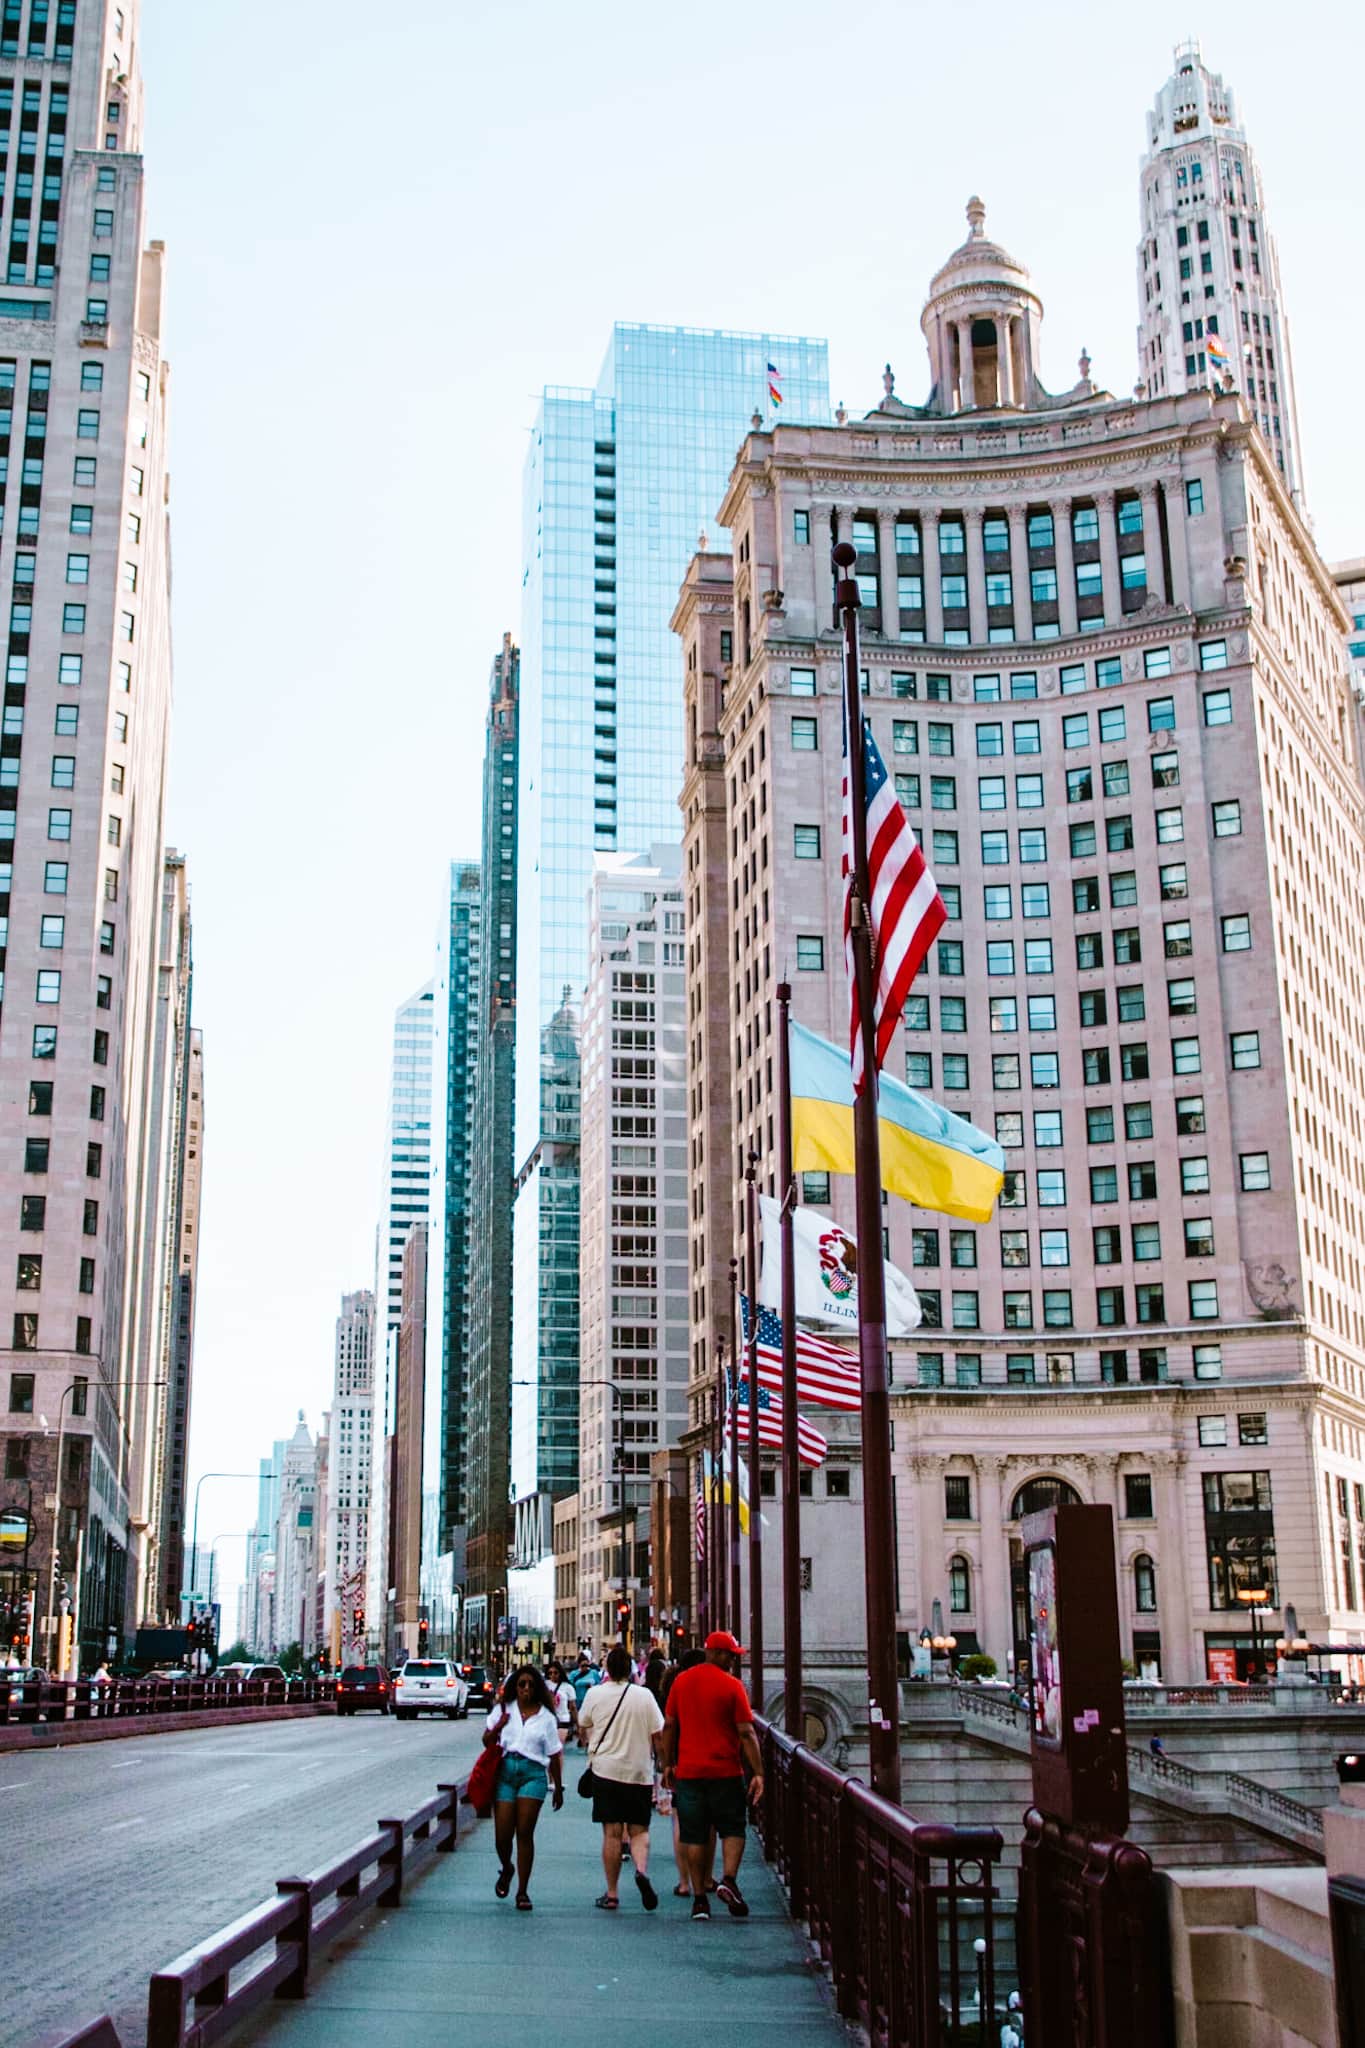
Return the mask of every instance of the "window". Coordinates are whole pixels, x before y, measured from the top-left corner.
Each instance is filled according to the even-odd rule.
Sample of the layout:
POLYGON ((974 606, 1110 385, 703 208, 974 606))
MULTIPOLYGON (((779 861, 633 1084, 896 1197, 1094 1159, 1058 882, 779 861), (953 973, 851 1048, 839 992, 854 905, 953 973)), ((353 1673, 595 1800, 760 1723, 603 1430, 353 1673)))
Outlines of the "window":
POLYGON ((1168 1012, 1172 1015, 1194 1015, 1197 1008, 1196 982, 1192 978, 1169 981, 1167 985, 1168 995, 1168 1012))
POLYGON ((42 970, 37 973, 35 997, 36 1002, 40 1004, 54 1004, 60 1002, 61 986, 61 974, 59 970, 42 970))
POLYGON ((1237 952, 1251 949, 1251 933, 1249 915, 1225 915, 1220 919, 1221 928, 1222 950, 1226 952, 1237 952))
POLYGON ((953 728, 950 724, 930 722, 928 726, 928 751, 931 756, 952 756, 954 752, 953 728))
POLYGON ((1038 755, 1041 751, 1040 725, 1038 720, 1016 721, 1012 725, 1012 746, 1015 755, 1038 755))
POLYGON ((796 545, 808 545, 810 540, 810 515, 808 510, 795 509, 793 513, 793 535, 796 545))
POLYGON ((1070 1328, 1073 1323, 1072 1295, 1070 1289, 1043 1289, 1043 1321, 1046 1328, 1070 1328))
POLYGON ((1189 1313, 1191 1320, 1217 1319, 1219 1312, 1217 1283, 1213 1280, 1199 1280, 1189 1282, 1189 1313))
POLYGON ((940 975, 953 978, 961 977, 964 971, 964 955, 963 942, 956 940, 939 940, 936 949, 938 970, 940 975))
POLYGON ((1146 1473, 1126 1473, 1124 1477, 1125 1519, 1152 1519, 1154 1514, 1152 1476, 1146 1473))
POLYGON ((1173 750, 1156 753, 1150 757, 1151 779, 1153 788, 1165 788, 1178 786, 1180 778, 1178 753, 1173 750))
POLYGON ((1118 1263, 1122 1260, 1122 1248, 1121 1233, 1118 1225, 1103 1225, 1092 1227, 1092 1246, 1094 1263, 1098 1265, 1118 1263))
POLYGON ((1161 1323, 1165 1320, 1164 1289, 1160 1283, 1141 1283, 1134 1288, 1136 1315, 1138 1323, 1161 1323))
MULTIPOLYGON (((1046 938, 1031 938, 1025 940, 1025 972, 1030 975, 1050 975, 1053 971, 1053 953, 1051 940, 1046 938)), ((1050 1025, 1044 1028, 1054 1028, 1050 1025)))
POLYGON ((1188 894, 1187 864, 1180 862, 1163 865, 1158 869, 1160 897, 1162 901, 1185 900, 1188 894))
POLYGON ((1151 1556, 1144 1553, 1136 1556, 1133 1563, 1135 1608, 1139 1612, 1155 1612, 1157 1607, 1155 1566, 1151 1556))
POLYGON ((1119 760, 1103 764, 1102 771, 1103 795, 1107 800, 1128 795, 1130 791, 1129 767, 1126 760, 1119 760))
POLYGON ((1187 479, 1185 486, 1186 506, 1188 516, 1200 516, 1204 510, 1204 494, 1202 481, 1198 479, 1187 479))
POLYGON ((1201 1447, 1225 1448, 1228 1441, 1226 1415, 1203 1415, 1198 1418, 1198 1442, 1201 1447))
POLYGON ((74 787, 75 773, 75 758, 68 756, 53 756, 51 766, 51 787, 67 789, 74 787))
POLYGON ((1231 1067, 1235 1070, 1243 1070, 1259 1068, 1261 1064, 1258 1030, 1230 1034, 1231 1067))
POLYGON ((1057 1147, 1063 1143, 1061 1112, 1052 1110, 1035 1110, 1033 1118, 1035 1146, 1041 1149, 1057 1147))
POLYGON ((1113 1141, 1115 1133, 1114 1116, 1112 1106, 1105 1105, 1086 1108, 1087 1129, 1087 1143, 1092 1144, 1107 1144, 1113 1141))
POLYGON ((1222 1377, 1222 1357, 1220 1345, 1195 1345, 1193 1349, 1194 1376, 1196 1380, 1216 1380, 1222 1377))
POLYGON ((49 1166, 50 1141, 46 1138, 28 1138, 25 1142, 24 1173, 46 1174, 49 1166))
POLYGON ((965 1091, 969 1086, 968 1056, 961 1054, 949 1054, 945 1053, 941 1056, 942 1084, 947 1091, 965 1091))
POLYGON ((1037 1176, 1037 1198, 1040 1206, 1066 1206, 1066 1177, 1064 1168, 1039 1169, 1037 1176))
POLYGON ((1018 853, 1021 864, 1044 864, 1047 859, 1046 829, 1041 827, 1021 827, 1018 834, 1018 853))
POLYGON ((1066 774, 1066 794, 1068 804, 1092 801, 1094 796, 1094 778, 1092 769, 1089 765, 1068 770, 1066 774))
POLYGON ((976 725, 976 752, 979 757, 999 756, 1003 754, 1003 725, 996 723, 976 725))
POLYGON ((980 1327, 979 1306, 979 1294, 973 1290, 954 1290, 952 1294, 952 1326, 956 1329, 976 1329, 980 1327))
POLYGON ((822 971, 824 966, 823 951, 823 938, 818 935, 798 935, 796 943, 796 964, 799 971, 822 971))
POLYGON ((972 1612, 971 1571, 970 1563, 965 1557, 958 1555, 950 1559, 949 1576, 950 1612, 963 1614, 972 1612))
POLYGON ((814 669, 794 668, 789 671, 789 688, 791 696, 812 697, 816 696, 816 677, 814 669))
POLYGON ((1006 808, 1007 800, 1007 787, 1006 778, 1002 776, 978 777, 978 798, 979 808, 984 811, 998 811, 1006 808))
POLYGON ((1018 1028, 1017 1002, 1014 997, 991 997, 989 1003, 989 1021, 990 1029, 993 1034, 1014 1033, 1018 1028))
POLYGON ((936 1267, 940 1266, 939 1233, 937 1229, 927 1228, 912 1230, 912 1267, 936 1267))
POLYGON ((1204 672, 1225 669, 1228 665, 1227 642, 1220 639, 1201 643, 1198 650, 1200 670, 1204 672))
POLYGON ((1147 678, 1163 677, 1172 673, 1171 650, 1167 648, 1148 648, 1144 654, 1144 673, 1147 678))
POLYGON ((957 832, 936 828, 931 835, 931 847, 933 864, 936 869, 941 866, 957 864, 959 855, 957 832))
POLYGON ((1266 1412, 1260 1411, 1239 1413, 1237 1418, 1238 1428, 1238 1441, 1240 1445, 1264 1445, 1268 1443, 1268 1417, 1266 1412))
POLYGON ((63 605, 62 630, 64 634, 81 635, 85 630, 85 605, 76 603, 69 603, 63 605))
POLYGON ((956 778, 951 776, 931 776, 930 781, 930 807, 935 810, 954 810, 956 806, 956 778))
POLYGON ((998 1143, 1006 1150, 1021 1147, 1023 1143, 1023 1122, 1022 1113, 1015 1111, 996 1111, 995 1116, 995 1135, 998 1143))
POLYGON ((1043 1266, 1069 1266, 1069 1231, 1063 1228, 1040 1231, 1040 1261, 1043 1266))
POLYGON ((1090 1173, 1091 1202, 1096 1205, 1102 1205, 1118 1201, 1118 1190, 1117 1167, 1112 1165, 1091 1166, 1090 1173))
POLYGON ((1207 1194, 1210 1189, 1210 1181, 1208 1160, 1206 1156, 1199 1155, 1183 1158, 1180 1163, 1182 1195, 1207 1194))
POLYGON ((1026 1290, 1005 1290, 1002 1297, 1003 1321, 1005 1329, 1033 1329, 1033 1310, 1031 1294, 1026 1290))
POLYGON ((32 1045, 32 1057, 36 1059, 54 1059, 57 1047, 57 1027, 53 1025, 36 1025, 33 1030, 32 1045))
POLYGON ((896 797, 903 807, 909 809, 918 809, 921 805, 921 782, 919 774, 897 773, 893 778, 896 797))
POLYGON ((796 859, 810 859, 819 860, 821 856, 821 828, 817 825, 803 825, 799 824, 794 826, 794 854, 796 859))
POLYGON ((971 1494, 971 1481, 968 1475, 947 1474, 944 1480, 945 1496, 945 1520, 971 1521, 972 1517, 971 1494))
POLYGON ((72 687, 79 687, 81 681, 83 658, 80 654, 62 654, 59 658, 59 667, 58 680, 60 684, 72 687))
POLYGON ((1015 799, 1017 808, 1042 808, 1044 803, 1043 780, 1041 775, 1015 775, 1015 799))
POLYGON ((1186 1096, 1177 1098, 1175 1106, 1177 1134, 1182 1135, 1201 1135, 1205 1129, 1204 1101, 1202 1096, 1186 1096))
POLYGON ((1253 1152, 1239 1155, 1240 1183, 1243 1191, 1263 1191, 1271 1189, 1271 1182, 1269 1156, 1267 1152, 1253 1152))
POLYGON ((1097 850, 1097 838, 1094 823, 1089 821, 1072 824, 1069 828, 1069 850, 1073 858, 1093 856, 1097 850))
POLYGON ((791 746, 793 751, 818 751, 818 721, 812 717, 793 717, 791 721, 791 746))
POLYGON ((1134 1262, 1153 1262, 1160 1259, 1161 1253, 1159 1224, 1154 1223, 1133 1224, 1131 1232, 1134 1262))
POLYGON ((1212 808, 1213 833, 1215 837, 1236 836, 1241 833, 1242 828, 1240 799, 1233 799, 1213 803, 1212 808))
POLYGON ((77 438, 98 439, 100 424, 100 413, 98 409, 78 409, 77 422, 77 438))
POLYGON ((1203 716, 1204 724, 1209 727, 1225 725, 1232 722, 1231 692, 1226 689, 1203 693, 1203 716))
POLYGON ((1199 1072, 1201 1067, 1199 1038, 1195 1037, 1172 1038, 1171 1044, 1173 1065, 1173 1071, 1179 1075, 1199 1072))
POLYGON ((40 947, 44 949, 61 949, 64 942, 64 917, 60 915, 43 915, 40 924, 40 947))
MULTIPOLYGON (((1012 976, 1015 970, 1014 946, 1011 940, 987 942, 987 971, 989 976, 1012 976)), ((961 972, 961 946, 957 950, 959 965, 956 971, 961 972)))
POLYGON ((940 1000, 940 1028, 942 1032, 954 1035, 965 1033, 967 1029, 966 1002, 963 997, 942 996, 940 1000))
POLYGON ((1155 813, 1156 837, 1159 844, 1179 842, 1183 840, 1183 811, 1179 806, 1160 810, 1155 813))
POLYGON ((1181 958, 1190 956, 1193 950, 1192 939, 1192 927, 1188 919, 1165 923, 1163 930, 1164 952, 1166 958, 1181 958))
POLYGON ((1155 1163, 1151 1160, 1130 1162, 1127 1170, 1129 1195, 1132 1200, 1155 1200, 1157 1195, 1157 1176, 1155 1163))
MULTIPOLYGON (((1020 1169, 1006 1169, 999 1202, 999 1207, 1027 1207, 1026 1174, 1020 1169)), ((1022 1143, 1022 1121, 1020 1118, 1020 1135, 1015 1143, 1022 1143)), ((1000 1135, 999 1130, 1000 1119, 997 1115, 997 1139, 1000 1135)))
POLYGON ((68 867, 67 862, 49 861, 45 865, 44 893, 65 895, 67 891, 68 867))
POLYGON ((1185 1219, 1183 1227, 1185 1253, 1187 1257, 1211 1257, 1214 1253, 1214 1237, 1212 1220, 1208 1218, 1185 1219))

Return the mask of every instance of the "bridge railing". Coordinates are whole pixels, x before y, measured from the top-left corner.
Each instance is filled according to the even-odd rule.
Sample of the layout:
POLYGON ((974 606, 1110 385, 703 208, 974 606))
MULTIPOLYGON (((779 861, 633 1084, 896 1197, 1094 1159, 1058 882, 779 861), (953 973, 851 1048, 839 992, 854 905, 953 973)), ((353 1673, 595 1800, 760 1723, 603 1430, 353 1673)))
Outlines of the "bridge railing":
POLYGON ((335 1681, 327 1677, 286 1680, 219 1678, 112 1678, 104 1682, 43 1679, 15 1685, 0 1672, 0 1726, 93 1720, 250 1707, 324 1703, 334 1697, 335 1681))
POLYGON ((831 1976, 840 2013, 862 2027, 876 2048, 965 2048, 980 2041, 982 2017, 994 2014, 997 1919, 994 1871, 1004 1848, 999 1830, 923 1823, 760 1720, 765 1782, 761 1821, 765 1851, 787 1890, 794 1919, 804 1922, 831 1976))

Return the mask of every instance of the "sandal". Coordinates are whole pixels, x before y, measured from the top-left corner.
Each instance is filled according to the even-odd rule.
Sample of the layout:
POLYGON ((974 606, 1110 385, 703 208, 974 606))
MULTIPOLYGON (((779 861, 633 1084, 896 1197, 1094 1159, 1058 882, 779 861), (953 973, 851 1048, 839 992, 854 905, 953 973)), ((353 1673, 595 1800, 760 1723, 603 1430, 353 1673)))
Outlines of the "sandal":
POLYGON ((691 1888, 689 1883, 685 1882, 680 1882, 673 1888, 673 1896, 681 1898, 691 1896, 691 1888))
POLYGON ((532 1902, 528 1894, 524 1892, 518 1892, 515 1902, 516 1909, 520 1911, 529 1912, 533 1910, 532 1902))
POLYGON ((501 1899, 505 1899, 510 1892, 513 1874, 512 1866, 505 1866, 500 1871, 495 1884, 495 1895, 501 1899))
POLYGON ((596 1908, 607 1911, 618 1911, 619 1902, 618 1898, 606 1893, 597 1897, 594 1903, 596 1908))

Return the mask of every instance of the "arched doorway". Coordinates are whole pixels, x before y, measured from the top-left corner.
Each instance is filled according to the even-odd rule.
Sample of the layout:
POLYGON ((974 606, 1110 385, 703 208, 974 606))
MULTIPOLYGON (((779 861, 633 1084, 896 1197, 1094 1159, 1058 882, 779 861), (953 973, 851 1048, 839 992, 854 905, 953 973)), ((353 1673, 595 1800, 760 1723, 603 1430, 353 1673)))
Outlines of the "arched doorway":
MULTIPOLYGON (((1018 1488, 1011 1502, 1010 1521, 1017 1524, 1026 1515, 1036 1513, 1054 1506, 1080 1504, 1081 1496, 1068 1482, 1054 1475, 1043 1475, 1031 1479, 1018 1488)), ((1013 1644, 1016 1655, 1027 1641, 1029 1632, 1029 1608, 1027 1575, 1021 1538, 1012 1534, 1009 1538, 1009 1551, 1013 1644)))

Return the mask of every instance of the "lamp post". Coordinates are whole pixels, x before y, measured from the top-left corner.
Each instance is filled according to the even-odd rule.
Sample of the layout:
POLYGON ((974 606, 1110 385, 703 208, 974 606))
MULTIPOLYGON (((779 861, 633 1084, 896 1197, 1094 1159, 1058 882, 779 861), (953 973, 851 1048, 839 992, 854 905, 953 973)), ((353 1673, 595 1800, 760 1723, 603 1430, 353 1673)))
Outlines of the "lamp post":
POLYGON ((1253 1640, 1253 1677, 1265 1677, 1262 1644, 1262 1612, 1269 1602, 1269 1590, 1265 1587, 1246 1587, 1236 1589, 1236 1599, 1250 1610, 1253 1640))
MULTIPOLYGON (((626 1527, 627 1522, 625 1490, 626 1483, 622 1462, 624 1458, 624 1430, 613 1449, 613 1472, 619 1472, 621 1530, 620 1553, 620 1602, 622 1606, 630 1606, 626 1527)), ((579 1378, 575 1386, 603 1386, 609 1389, 620 1411, 620 1419, 624 1424, 625 1397, 622 1389, 615 1380, 607 1377, 579 1378)), ((510 1385, 540 1388, 541 1383, 537 1380, 521 1379, 511 1381, 510 1385)), ((623 1620, 620 1624, 620 1640, 624 1643, 627 1638, 627 1623, 623 1620)))
POLYGON ((189 1592, 192 1599, 197 1587, 197 1528, 200 1490, 203 1484, 212 1479, 244 1479, 279 1478, 284 1475, 273 1471, 269 1473, 255 1472, 212 1471, 201 1474, 196 1484, 192 1524, 191 1567, 189 1578, 189 1592))

